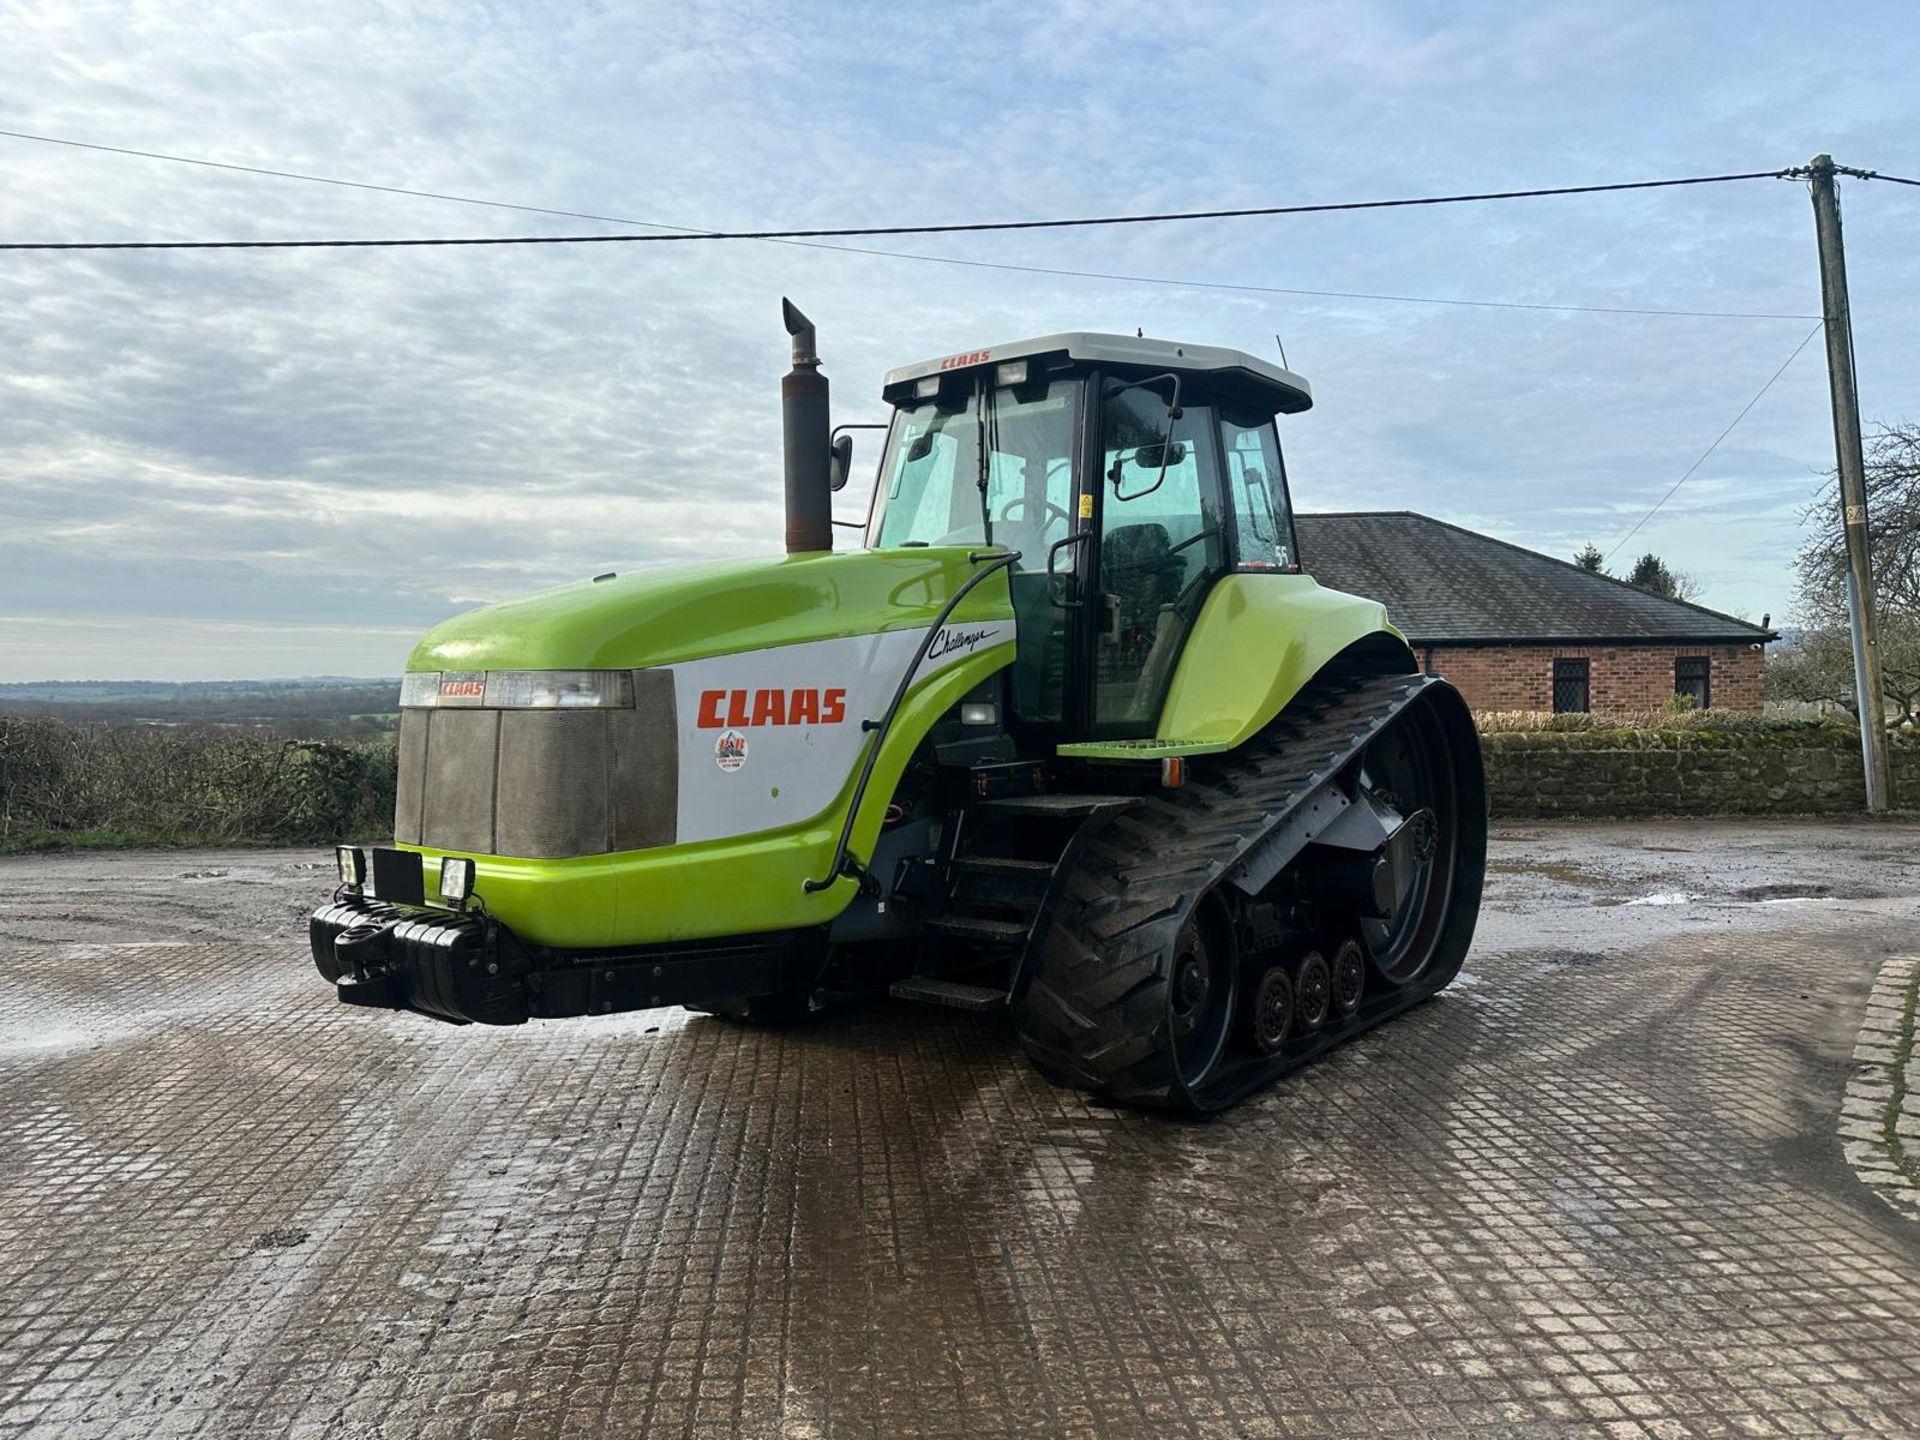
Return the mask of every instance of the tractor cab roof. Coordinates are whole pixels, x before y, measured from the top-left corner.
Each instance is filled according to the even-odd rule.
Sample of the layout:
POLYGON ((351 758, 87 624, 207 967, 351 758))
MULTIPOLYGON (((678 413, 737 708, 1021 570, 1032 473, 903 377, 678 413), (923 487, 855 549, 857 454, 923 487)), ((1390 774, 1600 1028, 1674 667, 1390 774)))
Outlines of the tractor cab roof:
POLYGON ((936 358, 891 370, 883 381, 883 397, 892 404, 912 399, 921 380, 1022 360, 1039 364, 1043 369, 1093 365, 1134 378, 1169 371, 1217 382, 1246 402, 1277 413, 1298 413, 1312 405, 1311 389, 1303 377, 1252 355, 1233 349, 1138 337, 1082 332, 1065 332, 936 358))

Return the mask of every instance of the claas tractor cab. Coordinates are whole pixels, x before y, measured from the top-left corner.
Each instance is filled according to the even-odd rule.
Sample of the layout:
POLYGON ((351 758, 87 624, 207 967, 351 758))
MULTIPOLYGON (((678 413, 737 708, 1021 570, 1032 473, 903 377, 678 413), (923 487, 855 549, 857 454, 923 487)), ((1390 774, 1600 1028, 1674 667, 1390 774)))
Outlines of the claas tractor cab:
POLYGON ((394 844, 339 849, 340 886, 310 921, 313 959, 344 1000, 500 1025, 676 1004, 748 1022, 793 1023, 860 991, 974 1010, 1006 1008, 1024 1050, 1049 1077, 1123 1103, 1208 1113, 1446 986, 1469 948, 1484 876, 1485 804, 1481 756, 1466 706, 1447 683, 1425 675, 1378 603, 1321 587, 1301 568, 1276 420, 1310 408, 1305 380, 1233 349, 1073 332, 938 358, 889 373, 882 394, 892 408, 862 546, 835 551, 830 502, 851 468, 851 431, 833 431, 811 322, 787 304, 794 366, 783 382, 787 555, 602 576, 450 619, 419 642, 403 683, 394 844))

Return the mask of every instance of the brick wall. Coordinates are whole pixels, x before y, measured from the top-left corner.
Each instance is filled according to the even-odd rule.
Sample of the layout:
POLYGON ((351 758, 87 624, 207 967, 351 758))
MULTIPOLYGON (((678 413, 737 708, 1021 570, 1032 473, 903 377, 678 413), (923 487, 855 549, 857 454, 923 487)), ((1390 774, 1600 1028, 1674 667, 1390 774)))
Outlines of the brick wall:
POLYGON ((1589 708, 1597 712, 1642 711, 1660 708, 1674 693, 1674 661, 1680 657, 1706 656, 1710 661, 1711 708, 1758 714, 1764 702, 1764 655, 1749 645, 1543 646, 1415 646, 1425 668, 1457 685, 1475 711, 1551 711, 1553 660, 1560 658, 1586 658, 1589 662, 1589 708))

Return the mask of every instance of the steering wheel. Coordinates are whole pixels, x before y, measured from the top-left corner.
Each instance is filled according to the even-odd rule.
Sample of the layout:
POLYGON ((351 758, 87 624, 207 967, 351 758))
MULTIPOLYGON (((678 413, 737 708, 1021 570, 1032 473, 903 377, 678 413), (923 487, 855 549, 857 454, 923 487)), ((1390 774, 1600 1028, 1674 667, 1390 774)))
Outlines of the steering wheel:
POLYGON ((1149 559, 1128 562, 1102 561, 1107 575, 1127 574, 1166 566, 1168 561, 1193 545, 1221 533, 1218 526, 1204 528, 1195 534, 1169 546, 1166 550, 1149 559))
MULTIPOLYGON (((1042 534, 1056 519, 1070 527, 1072 518, 1065 509, 1041 496, 1040 503, 1044 505, 1047 513, 1041 524, 1042 534)), ((1023 493, 1012 497, 1002 508, 996 519, 1001 522, 1010 522, 1016 509, 1028 508, 1032 498, 1023 493)))

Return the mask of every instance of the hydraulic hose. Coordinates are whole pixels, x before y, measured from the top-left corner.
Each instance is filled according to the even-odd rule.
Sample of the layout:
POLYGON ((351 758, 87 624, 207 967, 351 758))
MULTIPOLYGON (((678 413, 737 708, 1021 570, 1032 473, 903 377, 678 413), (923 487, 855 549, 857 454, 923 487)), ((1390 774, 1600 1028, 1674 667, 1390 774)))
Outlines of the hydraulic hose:
POLYGON ((961 601, 987 577, 1020 561, 1020 551, 982 551, 969 553, 969 562, 980 566, 950 596, 918 646, 880 720, 863 720, 863 728, 873 731, 826 877, 802 882, 806 894, 830 889, 849 863, 848 851, 851 837, 878 756, 890 728, 918 670, 933 641, 961 601))

